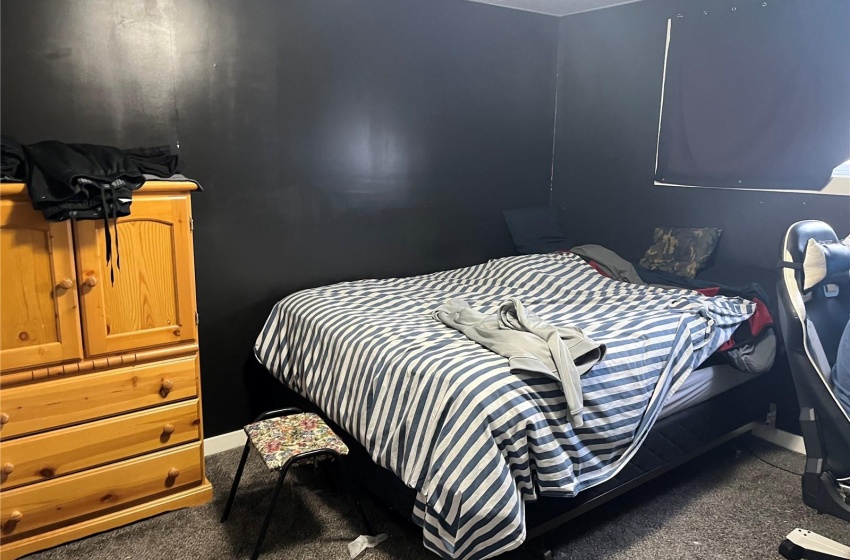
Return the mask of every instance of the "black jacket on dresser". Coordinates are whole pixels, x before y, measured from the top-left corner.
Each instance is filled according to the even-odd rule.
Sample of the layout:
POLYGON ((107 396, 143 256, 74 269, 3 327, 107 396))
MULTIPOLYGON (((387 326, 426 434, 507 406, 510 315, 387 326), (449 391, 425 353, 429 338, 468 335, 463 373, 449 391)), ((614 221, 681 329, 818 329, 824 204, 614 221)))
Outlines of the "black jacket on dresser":
MULTIPOLYGON (((113 249, 112 236, 115 240, 116 264, 120 266, 117 218, 129 215, 133 192, 145 183, 145 174, 168 178, 180 171, 179 156, 172 155, 169 146, 123 150, 114 147, 89 144, 68 144, 56 141, 43 141, 23 147, 27 189, 34 208, 41 211, 48 221, 60 221, 70 219, 104 219, 106 242, 106 260, 111 263, 113 249), (113 221, 113 233, 109 226, 109 219, 113 221)), ((6 148, 7 141, 4 137, 4 175, 7 162, 11 171, 13 150, 6 148)))

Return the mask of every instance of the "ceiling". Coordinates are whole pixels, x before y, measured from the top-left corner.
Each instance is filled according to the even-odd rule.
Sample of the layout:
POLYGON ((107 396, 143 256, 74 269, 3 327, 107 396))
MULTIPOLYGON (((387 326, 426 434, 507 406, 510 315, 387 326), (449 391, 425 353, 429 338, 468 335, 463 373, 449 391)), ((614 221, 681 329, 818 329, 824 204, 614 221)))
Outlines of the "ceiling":
POLYGON ((639 1, 637 0, 469 0, 476 2, 502 6, 506 7, 556 16, 562 16, 609 7, 639 1))

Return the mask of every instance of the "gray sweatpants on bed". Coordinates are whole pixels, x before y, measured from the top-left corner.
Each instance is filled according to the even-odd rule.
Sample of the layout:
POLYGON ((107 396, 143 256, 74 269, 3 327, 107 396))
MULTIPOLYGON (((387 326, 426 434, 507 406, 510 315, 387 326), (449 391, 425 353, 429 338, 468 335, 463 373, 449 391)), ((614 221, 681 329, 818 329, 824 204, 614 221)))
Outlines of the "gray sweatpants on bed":
POLYGON ((511 371, 523 371, 540 373, 554 378, 560 381, 564 391, 573 427, 582 427, 583 399, 580 376, 588 371, 605 356, 605 346, 586 337, 580 328, 572 327, 553 327, 525 308, 519 299, 511 298, 499 306, 496 315, 486 315, 470 308, 465 301, 451 299, 433 312, 434 318, 459 331, 475 342, 508 359, 511 371))

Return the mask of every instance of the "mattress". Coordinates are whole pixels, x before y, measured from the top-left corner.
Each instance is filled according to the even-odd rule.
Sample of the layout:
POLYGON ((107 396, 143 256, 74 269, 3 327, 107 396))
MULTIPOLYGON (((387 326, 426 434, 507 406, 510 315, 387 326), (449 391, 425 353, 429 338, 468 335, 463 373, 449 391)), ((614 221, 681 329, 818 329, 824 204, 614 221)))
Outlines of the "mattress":
POLYGON ((694 406, 753 379, 758 375, 738 370, 728 365, 716 365, 693 370, 679 388, 669 396, 660 413, 659 419, 663 419, 675 413, 694 406))

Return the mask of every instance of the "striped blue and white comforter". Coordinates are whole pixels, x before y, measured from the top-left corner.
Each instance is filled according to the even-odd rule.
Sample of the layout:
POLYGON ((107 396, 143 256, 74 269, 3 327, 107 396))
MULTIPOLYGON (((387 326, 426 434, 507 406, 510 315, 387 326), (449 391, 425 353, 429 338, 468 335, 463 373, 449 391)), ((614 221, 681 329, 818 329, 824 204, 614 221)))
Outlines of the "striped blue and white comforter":
POLYGON ((754 304, 737 298, 705 297, 694 292, 633 285, 605 278, 574 255, 550 254, 502 258, 477 266, 409 278, 349 282, 297 292, 276 304, 255 345, 256 356, 278 379, 319 406, 334 421, 362 443, 376 463, 392 471, 419 494, 413 517, 423 528, 425 546, 445 558, 487 558, 521 545, 525 537, 524 502, 542 495, 567 497, 612 478, 636 451, 666 399, 700 363, 726 341, 736 326, 754 312, 754 304), (578 325, 590 337, 607 345, 607 357, 582 377, 585 427, 574 429, 567 421, 565 398, 556 381, 543 375, 510 373, 506 360, 432 318, 431 311, 450 298, 462 299, 481 312, 492 313, 507 297, 515 297, 553 326, 578 325))

